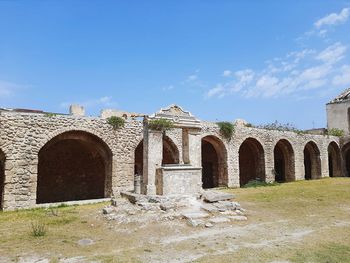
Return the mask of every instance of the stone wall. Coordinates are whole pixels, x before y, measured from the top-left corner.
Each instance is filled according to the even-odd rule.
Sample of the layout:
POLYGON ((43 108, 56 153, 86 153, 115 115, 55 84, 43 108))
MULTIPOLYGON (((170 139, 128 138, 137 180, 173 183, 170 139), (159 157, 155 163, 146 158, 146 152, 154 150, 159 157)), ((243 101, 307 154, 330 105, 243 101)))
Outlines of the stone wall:
POLYGON ((326 105, 327 115, 327 129, 331 129, 335 128, 343 130, 345 134, 349 134, 350 130, 350 125, 349 121, 350 115, 349 116, 350 110, 350 100, 342 102, 334 103, 330 103, 326 105))
POLYGON ((35 206, 36 202, 36 192, 38 164, 38 155, 41 148, 52 139, 58 135, 68 131, 82 131, 93 134, 106 143, 112 153, 112 179, 111 186, 113 194, 117 194, 120 190, 133 190, 134 162, 134 150, 139 142, 142 138, 142 131, 143 127, 141 122, 133 121, 127 121, 124 128, 115 130, 103 119, 91 117, 77 117, 61 115, 55 115, 16 113, 2 111, 0 114, 0 148, 3 152, 6 158, 5 165, 5 184, 3 196, 3 205, 4 209, 12 209, 35 206))
MULTIPOLYGON (((39 151, 54 137, 68 131, 83 131, 98 137, 107 145, 112 154, 112 165, 111 194, 117 195, 122 190, 133 190, 135 149, 143 137, 143 122, 131 120, 126 121, 124 128, 114 130, 104 119, 95 117, 86 117, 63 115, 53 115, 0 111, 0 151, 4 154, 5 163, 4 167, 5 175, 2 205, 4 209, 11 209, 32 207, 36 205, 38 162, 39 151)), ((179 154, 179 164, 190 163, 197 168, 201 158, 201 151, 196 142, 194 147, 189 147, 189 153, 182 148, 184 142, 190 145, 199 138, 209 136, 219 150, 222 161, 221 169, 228 187, 239 187, 239 150, 242 143, 248 138, 254 138, 260 143, 264 153, 266 181, 274 181, 274 148, 279 140, 286 139, 292 146, 294 154, 295 174, 295 180, 304 180, 304 146, 311 141, 316 144, 320 152, 321 168, 321 177, 329 176, 328 165, 328 146, 332 141, 339 145, 338 137, 302 134, 297 134, 293 132, 273 131, 247 127, 238 123, 235 129, 234 136, 229 140, 223 138, 220 134, 219 129, 215 123, 201 122, 202 129, 190 131, 190 136, 185 138, 182 129, 174 129, 166 132, 166 134, 178 148, 179 154)))
POLYGON ((293 147, 295 162, 295 179, 300 180, 304 179, 304 147, 310 141, 315 143, 320 151, 321 167, 321 177, 329 177, 328 162, 328 147, 331 142, 335 142, 339 146, 339 138, 332 136, 315 135, 307 134, 298 134, 294 132, 260 129, 256 128, 246 127, 242 124, 237 124, 235 130, 233 138, 229 141, 221 137, 218 127, 215 123, 203 122, 202 137, 210 135, 220 138, 223 142, 226 148, 227 153, 228 175, 228 186, 233 187, 239 187, 239 151, 240 147, 245 140, 249 138, 254 138, 260 143, 264 151, 265 163, 266 181, 270 182, 274 181, 274 146, 282 139, 287 140, 293 147))

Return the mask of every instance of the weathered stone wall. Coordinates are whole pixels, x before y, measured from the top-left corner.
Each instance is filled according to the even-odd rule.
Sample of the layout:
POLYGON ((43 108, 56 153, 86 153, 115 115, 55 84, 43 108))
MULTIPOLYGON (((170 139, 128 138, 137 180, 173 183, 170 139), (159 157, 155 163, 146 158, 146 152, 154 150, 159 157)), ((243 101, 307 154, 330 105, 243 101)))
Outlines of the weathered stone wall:
MULTIPOLYGON (((134 177, 134 161, 135 149, 143 137, 143 123, 139 121, 127 121, 124 128, 115 130, 102 118, 61 115, 51 116, 43 114, 35 114, 0 111, 0 149, 5 155, 5 180, 3 198, 3 209, 12 209, 36 206, 36 200, 38 161, 38 154, 41 148, 53 138, 58 135, 68 131, 82 131, 90 133, 96 136, 106 143, 112 153, 112 177, 111 188, 114 195, 123 190, 132 190, 134 177)), ((273 131, 246 127, 242 125, 236 125, 234 136, 229 140, 223 138, 220 134, 219 129, 215 123, 202 122, 202 130, 194 131, 192 137, 183 138, 183 130, 175 129, 166 132, 167 136, 172 140, 179 150, 179 158, 180 164, 184 163, 183 141, 190 145, 190 155, 185 162, 191 162, 193 166, 197 167, 201 158, 200 146, 197 142, 197 137, 202 138, 206 136, 211 136, 221 143, 223 148, 222 155, 225 160, 224 170, 227 175, 227 185, 231 187, 239 187, 239 148, 246 138, 254 138, 260 143, 264 151, 266 180, 274 181, 274 148, 279 140, 286 139, 292 146, 294 153, 295 174, 296 180, 304 179, 304 156, 303 151, 306 144, 311 141, 315 143, 319 149, 321 162, 321 177, 329 176, 328 165, 328 144, 333 141, 339 146, 339 137, 303 134, 299 135, 293 132, 273 131), (195 145, 195 150, 191 148, 191 144, 195 145)))
POLYGON ((345 101, 336 103, 330 103, 326 105, 327 117, 327 128, 330 129, 335 128, 343 130, 345 134, 349 134, 350 130, 349 116, 350 104, 350 100, 345 101))
POLYGON ((134 150, 137 146, 138 142, 142 139, 142 131, 143 127, 141 122, 133 121, 126 122, 125 127, 121 129, 114 130, 104 119, 91 117, 77 117, 61 115, 51 116, 43 114, 30 114, 22 113, 0 112, 0 148, 4 153, 6 158, 5 165, 5 183, 3 197, 3 205, 4 209, 12 209, 26 207, 33 207, 36 203, 36 189, 38 165, 38 154, 41 148, 54 137, 64 132, 76 130, 77 131, 84 131, 97 136, 107 144, 113 154, 112 163, 112 190, 115 195, 121 190, 129 190, 133 189, 134 158, 134 150))

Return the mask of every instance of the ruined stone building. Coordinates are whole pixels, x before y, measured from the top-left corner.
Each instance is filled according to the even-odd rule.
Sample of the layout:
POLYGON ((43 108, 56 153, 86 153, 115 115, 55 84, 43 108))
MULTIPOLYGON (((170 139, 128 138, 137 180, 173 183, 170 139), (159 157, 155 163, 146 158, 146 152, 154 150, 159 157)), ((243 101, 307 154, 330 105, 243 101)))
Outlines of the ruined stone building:
POLYGON ((0 207, 5 210, 34 207, 42 204, 78 200, 100 199, 118 195, 122 191, 139 191, 144 194, 170 195, 198 193, 203 188, 210 188, 222 186, 233 187, 240 187, 252 180, 287 182, 298 180, 340 176, 350 176, 350 89, 327 104, 328 129, 338 128, 344 130, 345 136, 339 137, 321 134, 301 133, 290 131, 269 130, 251 127, 241 120, 235 121, 234 135, 230 138, 225 138, 216 123, 201 121, 197 119, 190 113, 175 105, 162 109, 157 113, 141 119, 139 115, 108 110, 103 112, 100 117, 85 117, 83 108, 73 106, 69 115, 47 113, 40 111, 0 109, 0 207), (148 129, 148 121, 154 119, 165 119, 172 120, 176 127, 164 132, 148 129), (125 126, 115 130, 105 119, 114 115, 126 118, 125 126), (134 189, 134 180, 141 174, 140 190, 134 189))

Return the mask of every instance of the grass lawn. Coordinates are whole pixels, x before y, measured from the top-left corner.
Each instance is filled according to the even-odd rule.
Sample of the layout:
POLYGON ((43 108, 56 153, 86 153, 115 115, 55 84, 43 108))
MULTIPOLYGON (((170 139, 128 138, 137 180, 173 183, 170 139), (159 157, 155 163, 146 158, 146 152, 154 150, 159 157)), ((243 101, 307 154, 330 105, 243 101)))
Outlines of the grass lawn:
POLYGON ((100 204, 66 207, 55 209, 40 209, 9 212, 0 212, 0 262, 26 262, 43 259, 53 263, 68 258, 74 262, 193 262, 336 262, 350 262, 350 178, 328 178, 314 181, 303 181, 263 187, 239 189, 223 189, 236 194, 236 199, 247 211, 248 221, 229 224, 217 225, 210 229, 189 227, 183 220, 164 222, 150 222, 142 224, 117 224, 113 221, 107 221, 101 214, 101 209, 105 204, 100 204), (32 236, 33 222, 45 225, 46 234, 39 237, 32 236), (80 239, 93 239, 93 244, 85 246, 77 244, 80 239))

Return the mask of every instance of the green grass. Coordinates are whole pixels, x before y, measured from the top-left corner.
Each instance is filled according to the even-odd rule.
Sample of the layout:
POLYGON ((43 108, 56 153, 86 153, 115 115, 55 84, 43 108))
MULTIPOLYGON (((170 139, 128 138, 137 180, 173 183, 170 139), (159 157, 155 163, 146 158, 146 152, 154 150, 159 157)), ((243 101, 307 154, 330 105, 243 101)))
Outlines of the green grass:
POLYGON ((267 182, 256 180, 252 180, 250 181, 242 187, 245 188, 252 188, 261 187, 272 186, 276 186, 280 184, 276 182, 267 182))
POLYGON ((319 180, 301 181, 267 186, 234 189, 224 188, 220 191, 233 193, 241 206, 247 210, 248 221, 236 222, 231 225, 239 230, 250 229, 239 233, 226 234, 226 229, 221 235, 211 236, 201 235, 196 239, 163 245, 158 240, 182 236, 218 230, 219 226, 210 229, 189 227, 183 222, 152 222, 140 224, 119 225, 112 221, 108 221, 101 216, 101 210, 107 203, 77 206, 64 206, 56 208, 44 208, 0 213, 0 255, 13 261, 21 255, 43 255, 52 262, 56 262, 63 257, 85 256, 87 260, 101 262, 149 262, 163 256, 163 260, 197 252, 203 256, 196 261, 203 262, 275 262, 281 261, 296 262, 319 262, 324 263, 349 262, 350 240, 350 178, 329 178, 319 180), (31 224, 34 220, 45 223, 47 233, 39 238, 31 235, 31 224), (302 232, 305 230, 313 230, 309 234, 294 240, 285 234, 302 232), (84 238, 95 240, 92 246, 78 246, 77 241, 84 238), (267 245, 259 246, 259 242, 272 241, 281 237, 285 239, 267 245), (226 247, 238 248, 230 252, 226 247))
POLYGON ((329 263, 335 263, 350 262, 350 245, 336 244, 338 243, 327 243, 315 248, 311 250, 305 249, 301 249, 296 251, 295 255, 289 259, 293 262, 306 262, 329 263))

